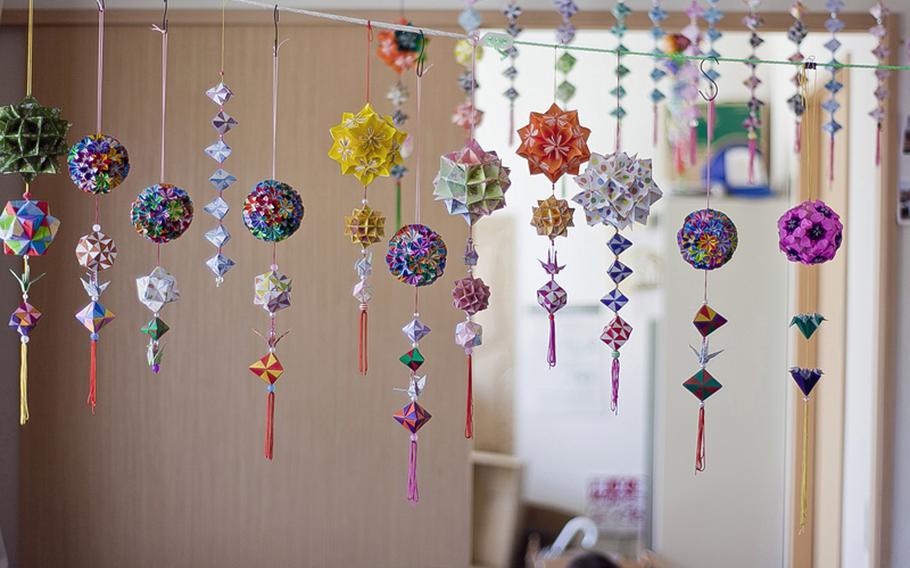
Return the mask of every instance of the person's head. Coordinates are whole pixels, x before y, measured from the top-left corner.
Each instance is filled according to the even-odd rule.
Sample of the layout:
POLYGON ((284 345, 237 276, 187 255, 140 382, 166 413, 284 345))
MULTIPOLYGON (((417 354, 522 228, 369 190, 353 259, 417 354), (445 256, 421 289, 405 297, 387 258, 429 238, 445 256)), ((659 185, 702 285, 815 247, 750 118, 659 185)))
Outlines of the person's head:
POLYGON ((574 558, 569 564, 567 568, 619 568, 618 565, 602 554, 594 552, 588 552, 574 558))

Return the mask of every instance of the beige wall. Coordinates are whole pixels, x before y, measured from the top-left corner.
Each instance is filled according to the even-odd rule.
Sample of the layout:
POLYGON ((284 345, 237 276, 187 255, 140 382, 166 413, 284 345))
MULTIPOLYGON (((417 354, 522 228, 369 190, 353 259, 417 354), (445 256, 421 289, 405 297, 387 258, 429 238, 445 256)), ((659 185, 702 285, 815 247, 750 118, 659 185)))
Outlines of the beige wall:
MULTIPOLYGON (((225 166, 241 180, 225 196, 235 208, 226 222, 234 236, 226 252, 239 262, 219 290, 202 262, 214 252, 202 236, 215 222, 200 209, 214 194, 206 180, 215 165, 201 150, 216 138, 207 120, 217 109, 202 93, 217 80, 219 37, 216 12, 210 15, 211 25, 187 23, 190 16, 172 12, 167 178, 191 191, 198 215, 185 237, 163 248, 162 262, 178 279, 183 298, 162 311, 171 329, 162 374, 155 377, 144 363, 144 338, 137 329, 150 315, 136 300, 133 279, 154 265, 154 247, 137 236, 128 223, 128 204, 143 187, 157 180, 158 144, 159 35, 147 29, 154 19, 118 26, 116 12, 109 17, 105 130, 119 137, 130 150, 133 168, 127 183, 103 200, 103 225, 121 249, 116 266, 105 274, 113 283, 102 299, 119 318, 101 333, 98 415, 92 417, 85 405, 89 341, 71 315, 86 302, 72 250, 77 237, 89 229, 92 200, 74 189, 65 176, 40 180, 33 189, 63 221, 55 246, 33 266, 49 275, 34 289, 34 301, 46 315, 32 342, 31 421, 23 431, 21 539, 23 566, 159 567, 340 566, 464 567, 469 560, 469 447, 463 437, 464 356, 451 339, 459 314, 448 306, 452 281, 460 275, 465 224, 425 198, 424 221, 443 233, 452 254, 447 277, 422 294, 423 320, 435 330, 423 343, 430 383, 424 402, 435 418, 420 434, 421 503, 414 509, 405 500, 407 434, 390 417, 405 399, 390 389, 407 381, 397 357, 408 347, 399 329, 411 316, 411 289, 392 281, 385 269, 380 246, 375 247, 376 297, 371 308, 371 372, 365 379, 356 375, 356 304, 350 294, 356 248, 342 237, 342 216, 360 201, 356 181, 341 177, 329 157, 329 127, 363 103, 364 31, 283 16, 281 116, 278 176, 301 191, 307 209, 303 229, 280 247, 281 268, 294 279, 293 305, 278 321, 293 332, 278 349, 287 371, 278 384, 275 462, 261 458, 266 393, 245 367, 264 352, 262 343, 249 329, 266 326, 266 313, 251 304, 252 277, 268 268, 268 247, 243 230, 237 207, 248 189, 269 172, 271 25, 235 25, 229 13, 226 79, 237 95, 226 108, 241 124, 227 139, 236 152, 225 166)), ((72 140, 94 127, 94 24, 62 25, 58 16, 44 14, 37 32, 35 92, 45 104, 60 105, 73 123, 72 140)), ((460 135, 447 121, 458 97, 450 40, 434 40, 429 51, 434 68, 426 84, 424 188, 428 195, 437 155, 460 145, 460 135)), ((373 101, 382 109, 393 74, 374 61, 373 101)), ((375 206, 392 216, 394 200, 391 182, 381 180, 369 190, 375 206)), ((406 219, 413 213, 411 191, 405 194, 406 219)))

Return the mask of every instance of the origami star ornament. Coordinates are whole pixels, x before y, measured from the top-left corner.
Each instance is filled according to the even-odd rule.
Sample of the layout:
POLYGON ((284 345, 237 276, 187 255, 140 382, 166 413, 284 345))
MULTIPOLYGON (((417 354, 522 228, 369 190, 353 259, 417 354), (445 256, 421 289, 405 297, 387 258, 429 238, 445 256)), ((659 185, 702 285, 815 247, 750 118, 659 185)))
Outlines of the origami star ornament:
POLYGON ((292 280, 285 275, 274 269, 270 271, 255 277, 254 286, 254 304, 261 306, 269 313, 274 313, 290 306, 290 296, 292 285, 292 280))
POLYGON ((516 152, 528 161, 530 174, 543 173, 553 184, 564 174, 578 174, 580 166, 590 159, 590 152, 586 142, 590 134, 590 130, 580 125, 576 111, 564 111, 555 103, 544 113, 531 112, 529 124, 518 130, 521 143, 516 152))
POLYGON ((76 314, 75 317, 90 333, 96 334, 105 326, 115 318, 114 314, 97 301, 92 301, 76 314))
POLYGON ((140 277, 136 279, 137 291, 139 301, 145 305, 149 310, 155 313, 159 312, 166 304, 179 300, 180 294, 177 288, 176 279, 161 266, 156 266, 149 275, 140 277))
POLYGON ((108 269, 113 265, 118 253, 116 245, 111 237, 100 231, 96 230, 79 238, 75 251, 76 257, 80 265, 90 271, 95 271, 108 269))
POLYGON ((407 136, 396 128, 391 117, 378 115, 368 102, 358 113, 344 113, 341 123, 330 129, 333 140, 333 144, 328 155, 340 164, 342 175, 353 175, 366 187, 377 177, 391 175, 391 167, 402 164, 401 147, 407 136))
POLYGON ((453 215, 460 215, 471 225, 479 219, 505 206, 505 194, 511 184, 509 177, 510 169, 503 165, 496 152, 487 152, 472 137, 461 150, 443 155, 440 159, 440 169, 434 181, 434 195, 436 199, 444 201, 449 213, 453 215))
POLYGON ((583 191, 571 199, 583 207, 588 225, 606 224, 622 230, 635 222, 645 225, 649 216, 651 206, 663 196, 662 191, 653 180, 651 160, 627 155, 623 151, 605 156, 593 153, 583 174, 575 177, 575 181, 583 191))
POLYGON ((19 333, 20 336, 28 336, 29 332, 36 326, 38 321, 42 317, 42 313, 33 306, 27 302, 23 302, 12 312, 8 325, 19 333))
POLYGON ((52 107, 43 107, 33 96, 27 96, 15 104, 0 107, 0 174, 19 174, 26 183, 31 182, 40 174, 58 174, 58 158, 67 154, 68 150, 66 138, 70 123, 60 117, 60 110, 52 107))
POLYGON ((270 385, 274 384, 280 377, 284 371, 282 364, 274 353, 271 352, 252 363, 249 367, 250 372, 258 377, 270 385))
POLYGON ((532 216, 531 225, 535 227, 538 235, 545 236, 553 240, 557 237, 567 236, 569 227, 575 227, 573 218, 574 208, 570 207, 566 200, 557 198, 552 194, 544 200, 537 200, 538 205, 532 208, 532 216))
POLYGON ((44 254, 54 239, 60 224, 59 220, 49 214, 49 206, 46 201, 22 200, 9 200, 0 214, 0 239, 4 240, 4 254, 22 256, 39 256, 44 254))
POLYGON ((350 237, 352 243, 359 244, 363 247, 367 247, 382 240, 385 235, 385 225, 386 219, 381 212, 373 209, 365 203, 361 208, 353 209, 351 216, 345 216, 345 224, 344 235, 350 237))

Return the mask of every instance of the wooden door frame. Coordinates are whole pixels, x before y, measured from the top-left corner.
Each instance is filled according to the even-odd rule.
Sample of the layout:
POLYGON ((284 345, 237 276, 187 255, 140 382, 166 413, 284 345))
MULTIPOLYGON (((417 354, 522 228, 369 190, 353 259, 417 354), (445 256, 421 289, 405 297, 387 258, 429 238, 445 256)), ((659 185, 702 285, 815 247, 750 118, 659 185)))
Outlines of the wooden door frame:
MULTIPOLYGON (((891 308, 896 297, 896 220, 898 166, 895 152, 900 130, 893 102, 899 100, 897 73, 892 73, 887 82, 891 97, 887 98, 888 116, 882 127, 882 159, 878 187, 882 199, 879 211, 880 242, 878 295, 879 301, 874 314, 877 351, 877 364, 872 375, 874 389, 875 443, 873 450, 872 525, 872 566, 880 566, 890 546, 890 535, 884 530, 890 525, 893 464, 890 448, 893 444, 894 407, 886 401, 893 400, 896 378, 896 312, 891 308)), ((78 26, 95 25, 97 14, 95 10, 38 10, 35 24, 71 25, 78 26)), ((105 15, 110 25, 146 27, 160 19, 160 12, 148 10, 109 10, 105 15)), ((446 10, 410 10, 407 15, 415 22, 437 29, 457 30, 457 12, 446 10)), ((213 10, 170 10, 169 19, 176 25, 221 26, 220 19, 212 17, 213 10)), ((521 24, 525 29, 554 29, 562 21, 556 12, 533 10, 522 13, 521 24)), ((589 11, 576 14, 572 22, 580 29, 609 29, 615 21, 608 11, 589 11)), ((266 10, 245 10, 243 20, 230 13, 239 11, 231 10, 228 17, 232 25, 262 25, 272 23, 272 13, 266 10)), ((763 32, 786 32, 793 18, 785 12, 763 12, 763 32)), ((845 25, 844 32, 866 32, 873 22, 868 13, 844 13, 839 16, 845 25)), ((395 21, 400 13, 390 10, 338 11, 344 15, 366 17, 379 21, 395 21)), ((282 18, 282 26, 328 27, 339 23, 301 16, 282 18)), ((746 13, 730 11, 717 27, 723 31, 744 31, 740 23, 746 13)), ((652 25, 645 12, 636 11, 626 20, 629 30, 647 30, 652 25)), ((27 19, 25 10, 5 10, 0 15, 2 25, 23 25, 27 19)), ((663 28, 680 29, 688 24, 688 18, 683 12, 669 12, 663 28)), ((822 30, 828 14, 812 13, 805 16, 804 21, 812 31, 822 30)), ((887 39, 891 51, 888 62, 896 64, 900 50, 900 36, 893 31, 887 39)), ((480 12, 487 24, 503 24, 505 19, 499 11, 485 10, 480 12)), ((888 30, 902 30, 900 15, 891 14, 887 19, 888 30)), ((797 500, 799 491, 791 491, 797 500)), ((790 420, 798 418, 793 412, 790 420)), ((791 542, 788 554, 793 552, 791 542)))

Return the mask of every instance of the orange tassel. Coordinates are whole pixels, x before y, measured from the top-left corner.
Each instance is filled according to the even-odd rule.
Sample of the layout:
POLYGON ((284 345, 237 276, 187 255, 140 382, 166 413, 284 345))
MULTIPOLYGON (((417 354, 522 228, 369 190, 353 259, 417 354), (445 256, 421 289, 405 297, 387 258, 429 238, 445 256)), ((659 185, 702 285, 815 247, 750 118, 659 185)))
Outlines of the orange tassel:
POLYGON ((91 412, 93 416, 95 414, 96 398, 96 371, 97 365, 96 361, 97 355, 97 341, 93 339, 91 342, 90 359, 90 379, 89 392, 87 400, 87 404, 91 407, 91 412))
POLYGON ((267 401, 267 416, 264 455, 267 460, 273 460, 274 430, 275 394, 273 390, 269 391, 267 401))
POLYGON ((368 372, 368 313, 366 305, 362 303, 360 312, 359 327, 358 365, 359 372, 362 376, 366 376, 368 372))

